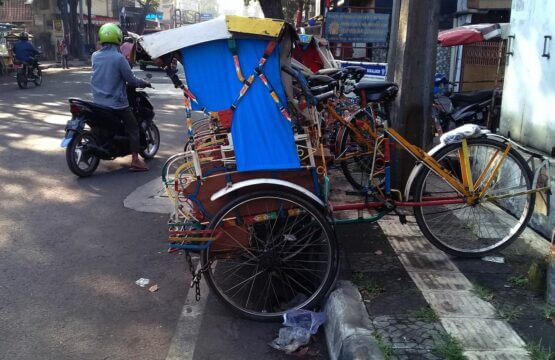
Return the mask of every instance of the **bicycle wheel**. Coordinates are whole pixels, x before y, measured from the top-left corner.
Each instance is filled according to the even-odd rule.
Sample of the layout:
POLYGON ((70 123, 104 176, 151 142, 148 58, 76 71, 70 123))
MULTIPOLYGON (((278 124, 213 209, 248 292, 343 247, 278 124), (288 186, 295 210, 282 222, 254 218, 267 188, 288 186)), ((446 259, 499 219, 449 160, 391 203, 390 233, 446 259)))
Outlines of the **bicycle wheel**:
POLYGON ((209 285, 223 303, 244 317, 255 320, 269 321, 280 320, 285 312, 291 309, 310 308, 316 307, 333 284, 338 267, 338 253, 335 236, 324 215, 308 200, 302 197, 281 191, 263 190, 239 196, 221 209, 211 222, 212 236, 217 237, 208 249, 203 251, 201 258, 203 266, 207 266, 205 277, 209 285))
MULTIPOLYGON (((516 239, 524 229, 532 215, 535 198, 535 193, 519 194, 532 188, 532 174, 527 164, 520 154, 513 148, 508 153, 497 174, 483 197, 471 203, 414 207, 414 213, 419 227, 427 238, 437 247, 450 254, 462 257, 478 257, 503 249, 516 239)), ((478 180, 483 170, 487 168, 485 179, 489 178, 494 166, 487 167, 494 154, 498 154, 496 159, 500 159, 507 145, 501 142, 484 138, 479 139, 468 139, 469 158, 473 183, 478 180)), ((427 168, 423 168, 417 177, 415 184, 415 200, 419 202, 439 198, 463 198, 446 181, 427 168)), ((436 153, 433 157, 457 178, 461 178, 459 151, 461 144, 450 144, 436 153)), ((483 180, 477 186, 477 192, 481 191, 487 181, 483 180)))
POLYGON ((344 159, 340 161, 340 165, 346 179, 355 189, 359 190, 368 186, 373 160, 373 148, 369 146, 369 143, 357 141, 353 132, 348 126, 343 132, 338 153, 338 159, 344 159))

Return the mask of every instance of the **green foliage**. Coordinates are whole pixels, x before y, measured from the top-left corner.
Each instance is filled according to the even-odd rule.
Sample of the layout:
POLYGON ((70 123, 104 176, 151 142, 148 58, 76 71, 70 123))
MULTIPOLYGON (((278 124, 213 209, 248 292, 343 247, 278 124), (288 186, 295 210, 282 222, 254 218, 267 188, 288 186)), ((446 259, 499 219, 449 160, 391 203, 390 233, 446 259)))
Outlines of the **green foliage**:
POLYGON ((439 321, 439 318, 435 311, 429 307, 424 307, 417 310, 410 312, 410 316, 414 317, 419 320, 424 322, 431 323, 439 321))
POLYGON ((393 349, 391 345, 385 342, 380 332, 376 331, 375 330, 372 334, 376 339, 379 348, 383 355, 385 360, 389 360, 392 358, 393 354, 393 349))
POLYGON ((494 298, 494 294, 493 291, 485 287, 475 283, 474 285, 473 283, 473 288, 472 292, 481 299, 485 301, 491 302, 494 298))
POLYGON ((467 358, 463 354, 463 349, 459 342, 449 334, 445 334, 440 338, 441 342, 438 346, 437 351, 442 355, 444 359, 449 360, 466 360, 467 358))
POLYGON ((526 276, 520 275, 516 275, 518 276, 510 276, 507 281, 509 285, 510 285, 513 287, 525 287, 528 283, 528 279, 526 276))
POLYGON ((356 272, 352 274, 352 281, 359 289, 363 293, 370 297, 378 295, 380 293, 384 292, 384 289, 378 284, 376 280, 372 279, 364 279, 364 274, 360 272, 356 272))
POLYGON ((518 306, 516 306, 511 308, 501 307, 496 307, 496 312, 499 317, 507 321, 512 321, 517 320, 520 316, 522 311, 521 310, 518 306))
POLYGON ((541 340, 539 343, 527 344, 526 349, 528 352, 531 360, 555 360, 555 353, 552 352, 550 348, 549 349, 545 349, 545 348, 541 346, 541 340))

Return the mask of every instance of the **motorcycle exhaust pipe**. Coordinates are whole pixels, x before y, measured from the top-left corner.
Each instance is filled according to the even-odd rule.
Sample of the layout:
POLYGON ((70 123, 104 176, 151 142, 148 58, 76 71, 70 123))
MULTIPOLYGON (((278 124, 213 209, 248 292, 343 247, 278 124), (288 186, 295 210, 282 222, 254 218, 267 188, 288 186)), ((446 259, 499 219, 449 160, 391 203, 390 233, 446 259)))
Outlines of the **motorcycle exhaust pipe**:
POLYGON ((102 147, 98 146, 94 144, 87 144, 85 149, 93 155, 101 159, 106 160, 111 160, 112 156, 109 151, 102 147))

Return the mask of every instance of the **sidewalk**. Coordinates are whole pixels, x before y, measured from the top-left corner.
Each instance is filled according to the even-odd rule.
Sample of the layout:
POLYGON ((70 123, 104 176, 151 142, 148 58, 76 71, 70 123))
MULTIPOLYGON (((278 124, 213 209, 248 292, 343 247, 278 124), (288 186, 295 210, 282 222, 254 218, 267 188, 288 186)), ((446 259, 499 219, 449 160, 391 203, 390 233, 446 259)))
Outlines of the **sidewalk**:
MULTIPOLYGON (((388 216, 376 223, 341 225, 336 229, 350 271, 345 272, 337 289, 331 295, 326 305, 330 318, 326 327, 329 351, 332 358, 375 359, 379 357, 357 345, 356 337, 377 347, 384 359, 464 359, 504 359, 547 358, 548 348, 555 349, 555 310, 546 307, 543 299, 527 290, 527 273, 532 261, 545 255, 549 243, 529 229, 520 238, 494 260, 505 262, 499 263, 477 259, 454 259, 433 247, 421 233, 412 216, 408 216, 408 224, 402 225, 396 216, 388 216), (358 302, 364 306, 336 311, 338 304, 346 304, 345 295, 353 287, 359 290, 358 302), (362 319, 354 326, 341 324, 346 312, 349 317, 362 319), (368 333, 374 338, 368 341, 368 333)), ((332 195, 338 201, 348 202, 350 197, 343 194, 349 187, 337 172, 332 180, 335 185, 332 195)), ((355 213, 344 216, 356 217, 355 213)))

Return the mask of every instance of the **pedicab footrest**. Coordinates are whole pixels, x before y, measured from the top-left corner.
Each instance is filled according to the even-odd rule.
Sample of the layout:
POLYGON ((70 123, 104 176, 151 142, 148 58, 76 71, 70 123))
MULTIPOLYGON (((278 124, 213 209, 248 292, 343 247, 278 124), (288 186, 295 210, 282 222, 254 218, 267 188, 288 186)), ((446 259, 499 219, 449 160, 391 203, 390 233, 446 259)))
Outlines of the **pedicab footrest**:
POLYGON ((211 242, 217 240, 219 234, 222 230, 197 230, 188 230, 170 231, 168 240, 169 242, 169 249, 172 250, 179 249, 200 250, 208 248, 210 246, 211 242))

